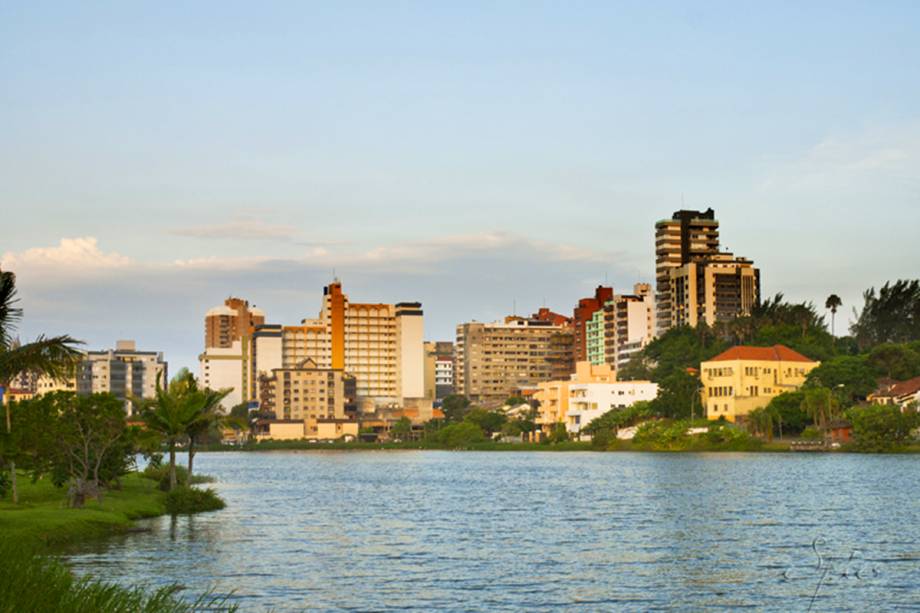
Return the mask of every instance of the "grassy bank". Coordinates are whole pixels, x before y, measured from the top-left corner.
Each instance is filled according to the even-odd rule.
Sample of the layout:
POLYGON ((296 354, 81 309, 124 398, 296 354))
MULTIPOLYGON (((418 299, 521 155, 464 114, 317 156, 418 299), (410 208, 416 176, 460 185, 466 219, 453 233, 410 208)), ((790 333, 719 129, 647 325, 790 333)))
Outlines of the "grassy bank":
POLYGON ((156 482, 136 474, 130 474, 122 478, 122 490, 106 490, 102 501, 89 500, 83 509, 67 508, 65 491, 55 487, 46 479, 33 483, 24 475, 19 478, 20 503, 14 506, 8 498, 0 502, 0 531, 5 541, 14 541, 35 548, 44 548, 96 538, 129 529, 133 520, 166 514, 166 494, 158 489, 156 482))

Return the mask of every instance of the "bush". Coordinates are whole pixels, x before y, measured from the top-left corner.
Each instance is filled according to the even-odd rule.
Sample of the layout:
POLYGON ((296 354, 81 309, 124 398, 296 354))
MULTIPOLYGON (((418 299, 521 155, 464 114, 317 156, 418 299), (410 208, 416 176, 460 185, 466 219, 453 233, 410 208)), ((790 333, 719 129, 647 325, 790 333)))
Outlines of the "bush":
POLYGON ((460 423, 451 425, 444 428, 437 432, 436 437, 438 443, 452 449, 459 448, 466 448, 473 444, 485 441, 485 436, 482 430, 476 424, 464 421, 460 423))
MULTIPOLYGON (((169 491, 170 480, 169 477, 169 468, 168 464, 157 466, 149 464, 141 474, 147 478, 157 481, 159 489, 163 491, 169 491)), ((196 474, 192 476, 191 483, 189 481, 187 468, 177 464, 176 469, 177 486, 182 486, 207 483, 212 483, 216 481, 214 477, 207 475, 196 474)))
POLYGON ((820 430, 814 426, 808 426, 802 431, 801 435, 801 439, 813 441, 820 440, 824 437, 823 436, 820 430))
POLYGON ((912 410, 902 411, 898 405, 868 405, 850 408, 846 415, 853 425, 853 435, 856 448, 861 451, 872 452, 878 452, 891 451, 903 446, 911 440, 911 430, 918 425, 918 414, 912 410))
POLYGON ((166 505, 167 511, 172 514, 191 514, 219 510, 225 508, 226 504, 212 488, 202 489, 185 486, 180 486, 167 494, 166 505))

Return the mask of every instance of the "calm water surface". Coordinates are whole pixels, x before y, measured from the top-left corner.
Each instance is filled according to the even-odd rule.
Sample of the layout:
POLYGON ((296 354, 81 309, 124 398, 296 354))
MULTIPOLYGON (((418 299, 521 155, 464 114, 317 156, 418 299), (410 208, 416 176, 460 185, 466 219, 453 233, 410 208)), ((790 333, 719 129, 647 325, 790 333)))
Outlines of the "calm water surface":
POLYGON ((193 595, 210 588, 232 595, 244 611, 333 610, 683 610, 750 609, 783 611, 920 610, 920 456, 883 456, 784 454, 712 454, 373 452, 309 452, 216 453, 196 455, 196 470, 218 477, 217 489, 228 502, 227 510, 193 517, 161 518, 141 523, 151 530, 111 539, 68 556, 76 571, 127 584, 181 583, 193 595))

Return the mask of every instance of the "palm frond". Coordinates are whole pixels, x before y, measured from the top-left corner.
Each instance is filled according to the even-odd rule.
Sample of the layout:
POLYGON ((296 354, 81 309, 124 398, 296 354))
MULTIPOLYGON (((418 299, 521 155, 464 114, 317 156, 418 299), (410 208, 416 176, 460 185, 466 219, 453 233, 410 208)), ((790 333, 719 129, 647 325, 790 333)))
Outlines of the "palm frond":
POLYGON ((13 335, 22 316, 22 309, 15 306, 19 301, 16 297, 15 274, 11 272, 4 272, 0 271, 0 347, 9 347, 12 343, 13 335))
POLYGON ((76 365, 83 356, 82 352, 77 348, 82 342, 65 335, 64 336, 48 337, 41 336, 33 342, 7 349, 0 345, 0 383, 9 382, 20 374, 29 372, 42 375, 46 375, 56 379, 63 379, 72 374, 76 365))

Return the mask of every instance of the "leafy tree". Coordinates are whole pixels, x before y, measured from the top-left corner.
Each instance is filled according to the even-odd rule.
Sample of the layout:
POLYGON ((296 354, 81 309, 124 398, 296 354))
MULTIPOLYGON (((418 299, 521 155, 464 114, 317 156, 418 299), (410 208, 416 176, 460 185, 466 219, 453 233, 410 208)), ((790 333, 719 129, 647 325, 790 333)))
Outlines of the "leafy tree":
MULTIPOLYGON (((15 337, 16 330, 23 313, 18 304, 15 275, 11 272, 0 271, 0 388, 5 389, 19 376, 26 373, 49 376, 60 380, 71 374, 82 354, 75 348, 82 343, 68 336, 45 337, 41 336, 31 343, 21 344, 15 337)), ((15 459, 0 458, 0 464, 7 463, 10 469, 10 484, 13 502, 18 503, 15 459)), ((6 428, 8 435, 13 427, 9 407, 6 411, 6 428)))
POLYGON ((750 411, 747 417, 747 425, 754 435, 766 437, 768 440, 772 440, 775 427, 778 425, 778 412, 770 405, 750 411))
POLYGON ((407 417, 403 416, 393 424, 390 430, 391 436, 400 440, 404 440, 411 434, 412 426, 411 420, 407 417))
POLYGON ((847 411, 846 416, 852 424, 854 441, 859 450, 870 452, 877 452, 893 450, 909 442, 911 438, 911 431, 920 424, 916 410, 911 409, 903 411, 897 405, 883 405, 872 404, 854 407, 847 411))
POLYGON ((472 408, 465 416, 464 421, 470 422, 475 424, 488 435, 492 435, 495 432, 499 431, 507 420, 506 414, 500 412, 487 410, 480 408, 472 408))
POLYGON ((508 398, 504 403, 506 406, 515 407, 528 403, 522 396, 516 395, 508 398))
POLYGON ((856 322, 850 328, 851 333, 856 339, 861 349, 867 349, 883 343, 899 343, 920 340, 920 280, 899 280, 893 283, 887 281, 878 291, 873 287, 863 293, 864 306, 858 314, 856 322))
POLYGON ((13 411, 23 453, 28 459, 24 464, 36 478, 44 474, 51 474, 54 482, 59 485, 70 483, 69 498, 71 506, 82 507, 87 497, 101 498, 102 487, 126 472, 134 452, 132 433, 126 426, 123 402, 111 394, 97 394, 78 396, 72 393, 55 392, 18 404, 13 411))
POLYGON ((832 337, 835 333, 835 319, 838 308, 842 305, 842 301, 839 296, 835 294, 831 294, 825 301, 825 308, 830 310, 831 314, 831 331, 832 337))
POLYGON ((549 435, 547 438, 547 442, 551 444, 565 442, 569 440, 569 435, 564 423, 560 422, 553 424, 549 435))
POLYGON ((611 409, 593 420, 580 430, 593 437, 603 432, 614 433, 621 428, 632 426, 651 417, 653 410, 650 401, 639 401, 628 407, 621 409, 611 409))
POLYGON ((485 437, 483 432, 476 424, 469 421, 462 422, 448 425, 437 432, 437 441, 444 446, 452 449, 469 447, 470 445, 484 441, 485 437))
POLYGON ((170 491, 176 487, 176 447, 179 442, 185 440, 189 431, 200 417, 203 404, 202 397, 189 393, 185 380, 176 379, 164 390, 158 384, 154 399, 137 399, 136 402, 141 409, 140 414, 149 429, 160 434, 166 442, 169 458, 170 491))
POLYGON ((799 389, 795 391, 785 392, 772 398, 767 406, 770 411, 774 414, 776 423, 775 429, 782 434, 796 435, 801 433, 809 423, 809 418, 806 412, 802 409, 805 393, 799 389))
POLYGON ((877 387, 877 375, 874 368, 869 364, 865 356, 854 356, 844 355, 835 357, 825 361, 819 366, 808 373, 806 386, 822 386, 833 389, 838 396, 849 404, 864 398, 877 387))
POLYGON ((702 416, 702 408, 699 396, 700 384, 698 378, 684 371, 674 371, 659 382, 658 396, 650 402, 652 412, 660 416, 670 418, 689 418, 692 411, 697 417, 702 416))
POLYGON ((444 398, 442 402, 441 408, 445 415, 445 421, 449 423, 454 423, 462 421, 470 406, 470 400, 463 395, 453 394, 444 398))
POLYGON ((840 406, 838 400, 829 388, 818 386, 805 387, 802 408, 809 417, 813 419, 814 424, 817 428, 821 428, 832 419, 838 415, 840 406))
POLYGON ((233 418, 237 420, 242 420, 247 423, 249 418, 249 406, 247 402, 241 402, 231 408, 228 415, 233 418))
POLYGON ((920 353, 907 344, 884 343, 876 346, 869 352, 868 362, 880 376, 898 380, 905 380, 920 375, 920 353))
POLYGON ((728 345, 717 337, 709 327, 702 323, 695 328, 684 326, 672 328, 648 344, 639 355, 631 359, 630 364, 638 358, 639 362, 632 370, 648 369, 651 380, 661 383, 668 377, 676 373, 686 373, 687 368, 698 368, 700 363, 716 355, 726 349, 728 345))

